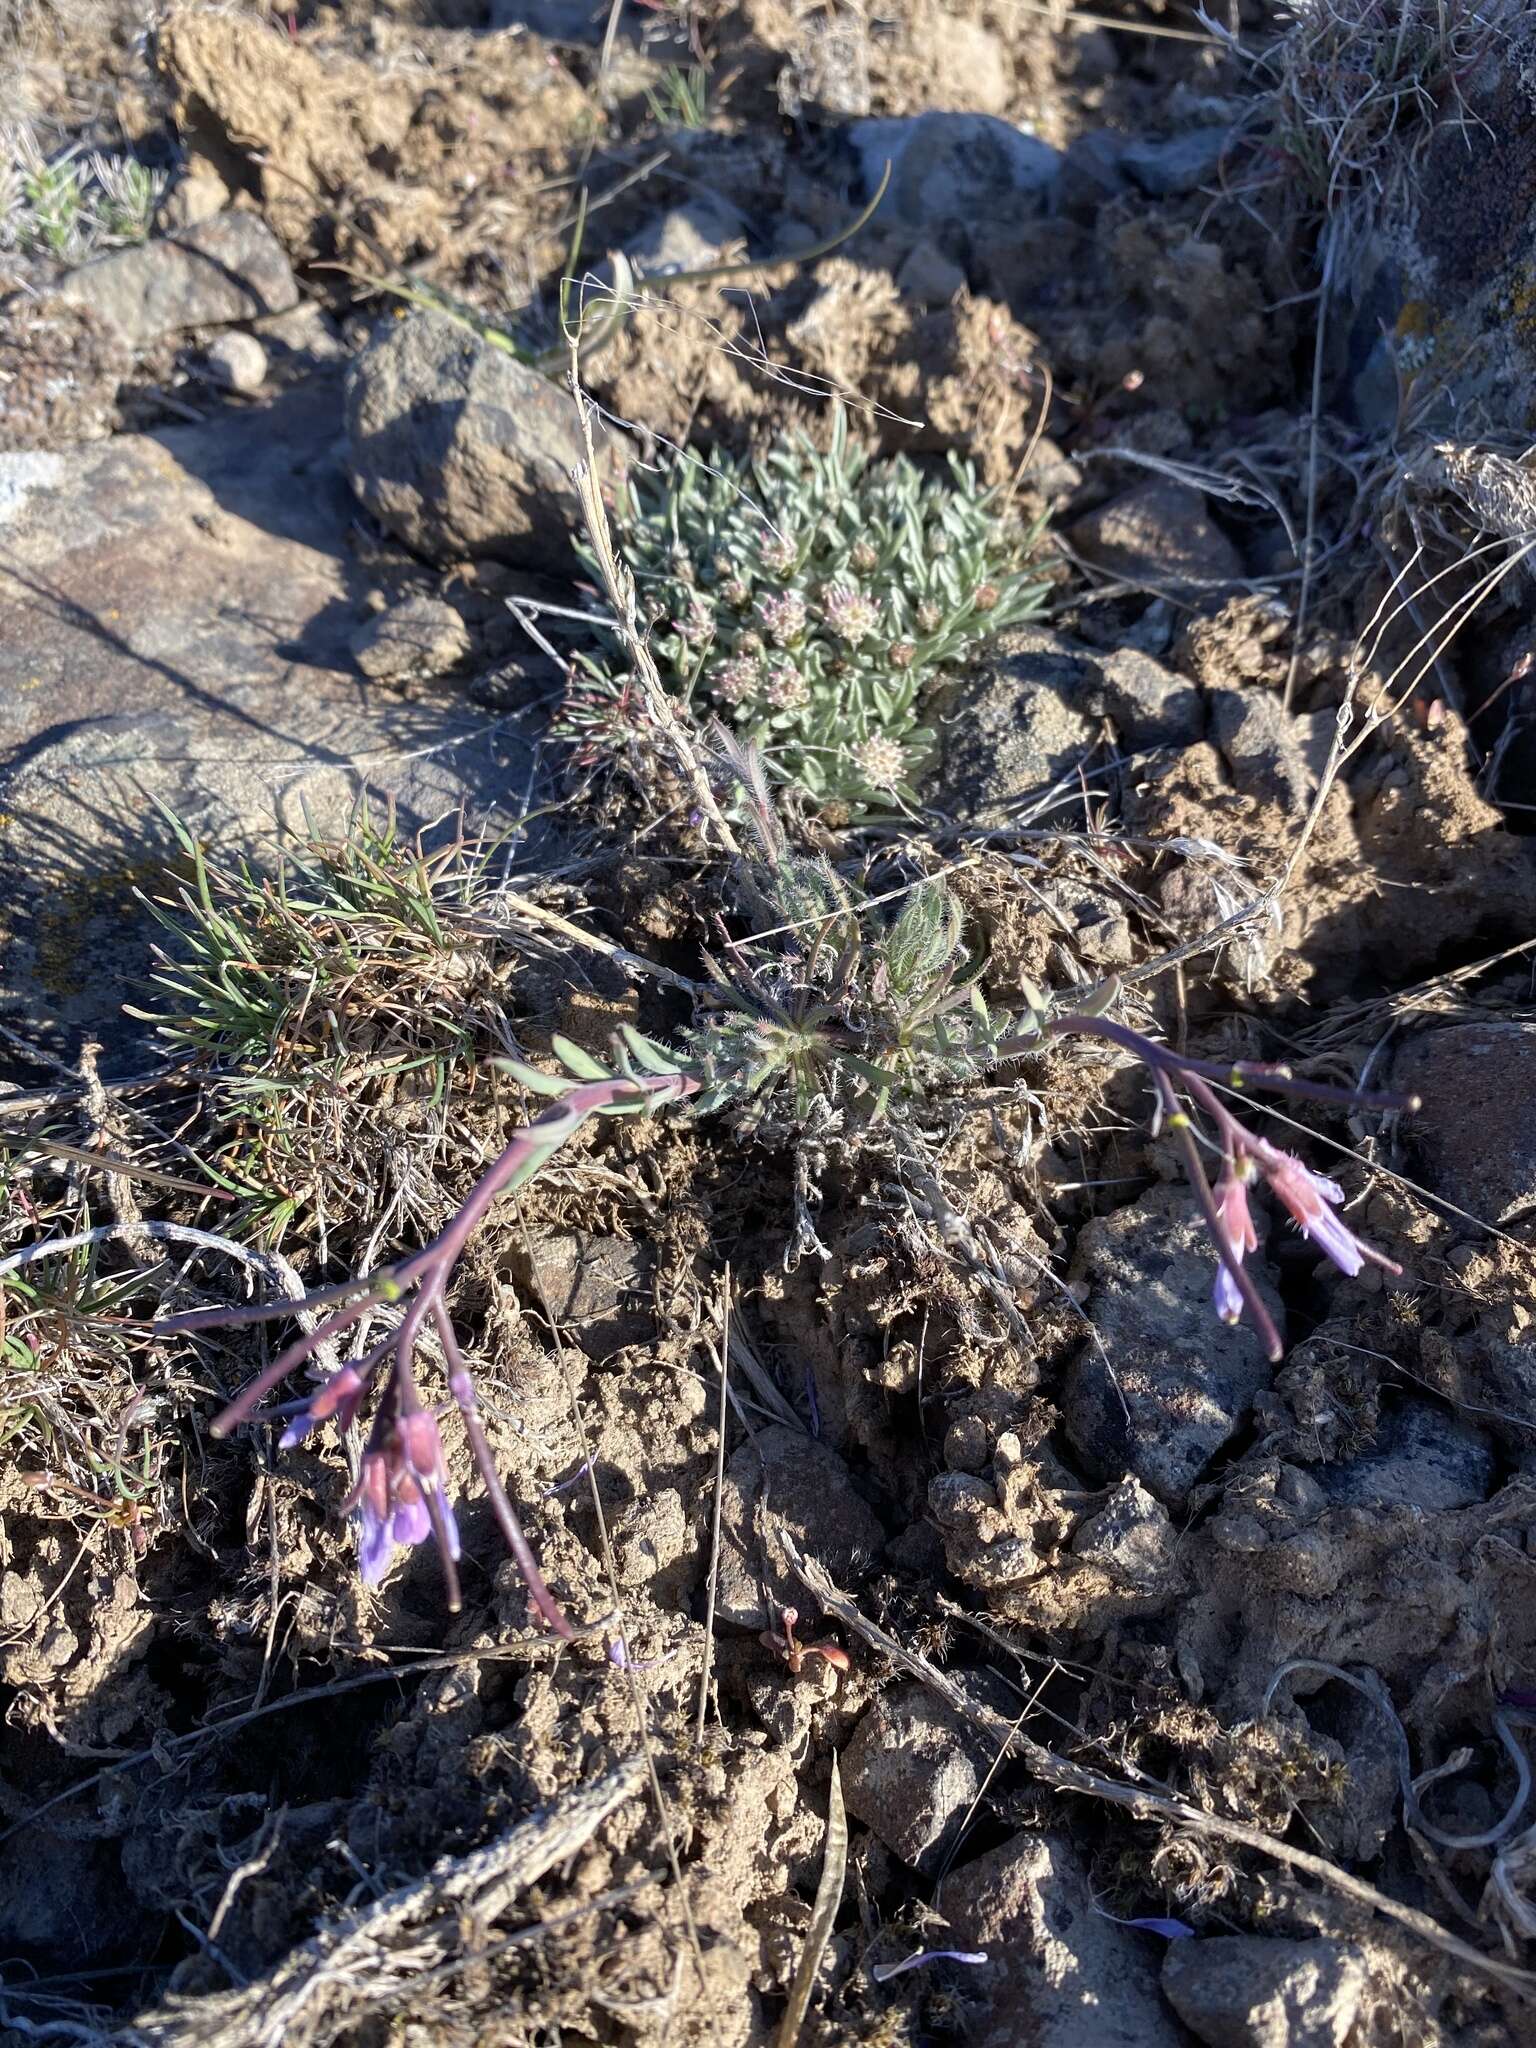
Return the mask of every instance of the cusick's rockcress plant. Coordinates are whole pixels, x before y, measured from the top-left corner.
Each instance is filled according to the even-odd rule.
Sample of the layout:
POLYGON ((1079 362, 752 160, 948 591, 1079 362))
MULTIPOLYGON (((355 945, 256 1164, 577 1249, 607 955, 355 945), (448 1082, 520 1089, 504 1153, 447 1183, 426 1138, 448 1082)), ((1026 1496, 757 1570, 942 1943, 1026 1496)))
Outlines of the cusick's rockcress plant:
POLYGON ((745 756, 745 808, 756 832, 757 854, 740 872, 741 896, 756 936, 730 943, 728 962, 710 961, 711 987, 677 1044, 662 1045, 625 1026, 611 1068, 560 1036, 551 1045, 564 1071, 555 1075, 511 1059, 502 1064, 548 1107, 514 1135, 438 1237, 402 1261, 293 1300, 194 1311, 164 1319, 161 1331, 191 1331, 325 1311, 216 1418, 216 1435, 263 1414, 280 1418, 286 1445, 328 1419, 348 1427, 374 1404, 359 1478, 348 1503, 360 1516, 362 1575, 376 1584, 398 1548, 436 1539, 450 1605, 458 1606, 459 1535, 446 1483, 437 1412, 422 1399, 415 1368, 423 1336, 436 1337, 451 1398, 500 1527, 539 1614, 559 1634, 571 1627, 543 1579, 495 1468, 446 1297, 464 1249, 500 1196, 528 1183, 591 1117, 632 1116, 682 1108, 725 1117, 744 1144, 761 1138, 853 1154, 876 1143, 897 1162, 922 1159, 925 1110, 990 1073, 1074 1036, 1109 1042, 1138 1060, 1152 1077, 1164 1125, 1177 1135, 1193 1196, 1209 1229, 1215 1262, 1213 1311, 1231 1323, 1250 1315, 1271 1358, 1282 1355, 1281 1337, 1244 1264, 1259 1243, 1248 1192, 1261 1179, 1303 1232, 1347 1275, 1369 1262, 1399 1270, 1350 1230, 1339 1214, 1342 1191, 1251 1129, 1216 1092, 1255 1089, 1345 1107, 1414 1108, 1412 1099, 1310 1082, 1275 1064, 1206 1062, 1177 1052, 1114 1017, 1114 983, 1092 1004, 1061 1010, 1031 988, 1024 1011, 1001 1015, 985 1002, 955 897, 936 879, 912 885, 894 913, 831 869, 788 851, 765 783, 745 756), (259 1404, 316 1350, 381 1312, 395 1316, 387 1335, 302 1398, 265 1411, 259 1404), (1204 1151, 1220 1163, 1213 1186, 1204 1151))

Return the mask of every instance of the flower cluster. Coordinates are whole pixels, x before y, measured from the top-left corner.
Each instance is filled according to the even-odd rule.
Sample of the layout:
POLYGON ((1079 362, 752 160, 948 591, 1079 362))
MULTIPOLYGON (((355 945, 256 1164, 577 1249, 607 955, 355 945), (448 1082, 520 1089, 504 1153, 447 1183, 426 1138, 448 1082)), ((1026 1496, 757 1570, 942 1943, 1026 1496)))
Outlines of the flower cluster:
POLYGON ((1258 1238, 1248 1205, 1247 1190, 1256 1175, 1262 1178, 1309 1241, 1315 1242, 1340 1271, 1353 1278, 1368 1261, 1395 1275, 1401 1267, 1354 1235, 1336 1212, 1346 1197, 1337 1183, 1313 1172, 1292 1154, 1281 1151, 1227 1117, 1227 1149, 1221 1176, 1212 1192, 1218 1220, 1215 1235, 1220 1259, 1213 1295, 1217 1313, 1230 1325, 1239 1322, 1245 1305, 1239 1270, 1246 1254, 1258 1250, 1258 1238))
POLYGON ((1182 1146, 1187 1172, 1219 1257, 1212 1298, 1218 1316, 1233 1325, 1249 1312, 1272 1359, 1282 1356, 1281 1340, 1268 1310, 1245 1269, 1244 1259, 1259 1248, 1247 1192, 1255 1179, 1261 1177, 1301 1230, 1346 1276, 1354 1277, 1370 1262, 1395 1275, 1400 1267, 1354 1234, 1336 1212, 1345 1195, 1335 1182, 1311 1171, 1297 1157, 1274 1146, 1232 1114, 1211 1084, 1225 1082, 1237 1090, 1256 1084, 1281 1095, 1345 1106, 1411 1111, 1419 1106, 1417 1097, 1365 1092, 1297 1079, 1286 1066, 1239 1063, 1228 1068, 1175 1053, 1111 1018, 1083 1015, 1052 1019, 1055 1033, 1097 1036, 1131 1051, 1149 1069, 1159 1093, 1163 1115, 1182 1146), (1222 1169, 1214 1187, 1208 1181, 1186 1099, 1208 1118, 1221 1152, 1222 1169))
MULTIPOLYGON (((801 437, 787 439, 754 465, 714 452, 705 461, 686 454, 663 476, 637 471, 618 506, 617 533, 656 631, 650 645, 666 687, 762 750, 771 777, 803 789, 829 821, 912 803, 937 748, 928 718, 934 685, 969 656, 979 641, 1038 611, 1045 588, 1030 566, 1036 535, 1016 527, 958 460, 947 482, 926 478, 906 459, 877 463, 850 441, 841 414, 825 454, 801 437)), ((631 735, 636 703, 617 648, 583 657, 562 718, 567 733, 616 754, 631 735)))

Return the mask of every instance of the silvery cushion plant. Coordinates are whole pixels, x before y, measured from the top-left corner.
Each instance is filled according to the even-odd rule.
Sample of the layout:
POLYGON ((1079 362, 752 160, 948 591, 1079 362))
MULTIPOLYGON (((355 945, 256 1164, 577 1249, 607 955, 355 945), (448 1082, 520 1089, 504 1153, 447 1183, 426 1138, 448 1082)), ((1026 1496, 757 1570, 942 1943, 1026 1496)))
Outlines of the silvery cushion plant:
POLYGON ((372 1426, 349 1505, 358 1515, 362 1575, 377 1583, 399 1549, 435 1538, 451 1604, 457 1606, 459 1540, 433 1411, 423 1402, 416 1375, 418 1346, 430 1336, 503 1535, 523 1573, 534 1609, 560 1634, 571 1627, 543 1579, 502 1487, 478 1418, 475 1390, 455 1333, 446 1292, 464 1250, 499 1196, 529 1182, 591 1117, 654 1113, 673 1106, 726 1117, 738 1140, 851 1155, 873 1145, 900 1171, 928 1167, 931 1111, 1000 1068, 1072 1036, 1090 1036, 1127 1050, 1150 1074, 1164 1126, 1174 1132, 1215 1253, 1214 1311, 1228 1321, 1249 1313, 1271 1358, 1281 1356, 1281 1337, 1242 1261, 1258 1245, 1246 1189, 1261 1177, 1307 1236, 1349 1275, 1367 1259, 1398 1270, 1355 1236, 1335 1213, 1341 1190, 1265 1140, 1228 1109, 1216 1090, 1258 1089, 1349 1107, 1415 1108, 1414 1101, 1299 1080, 1281 1065, 1205 1062, 1177 1052, 1114 1018, 1117 984, 1069 1011, 1029 988, 1022 1013, 1002 1015, 986 1004, 957 901, 939 879, 918 880, 888 902, 788 849, 760 766, 743 755, 745 811, 758 847, 737 876, 750 930, 715 961, 691 1025, 667 1045, 625 1027, 610 1065, 559 1036, 551 1041, 558 1074, 518 1061, 501 1062, 546 1108, 514 1136, 436 1239, 400 1262, 292 1301, 198 1310, 166 1319, 158 1328, 185 1331, 328 1310, 238 1396, 213 1425, 219 1435, 245 1421, 298 1364, 366 1318, 390 1317, 387 1334, 304 1397, 264 1412, 283 1419, 285 1443, 330 1418, 349 1426, 371 1402, 372 1426), (1206 1151, 1222 1164, 1214 1188, 1205 1166, 1206 1151))
POLYGON ((0 250, 13 247, 29 254, 43 254, 69 266, 79 264, 103 248, 146 241, 167 180, 164 172, 151 169, 132 156, 94 152, 82 159, 77 145, 48 157, 29 128, 0 129, 0 250))
MULTIPOLYGON (((905 457, 878 462, 852 440, 840 411, 825 454, 800 434, 785 438, 757 461, 686 454, 661 472, 634 472, 615 511, 619 543, 633 572, 656 663, 666 687, 686 700, 701 724, 715 717, 761 752, 771 779, 800 788, 831 824, 913 803, 937 748, 930 719, 933 686, 967 659, 981 640, 1039 611, 1046 586, 1030 565, 1039 529, 1022 527, 964 463, 951 457, 949 478, 926 477, 905 457)), ((622 650, 616 645, 582 658, 563 722, 596 753, 622 748, 639 713, 622 650)))

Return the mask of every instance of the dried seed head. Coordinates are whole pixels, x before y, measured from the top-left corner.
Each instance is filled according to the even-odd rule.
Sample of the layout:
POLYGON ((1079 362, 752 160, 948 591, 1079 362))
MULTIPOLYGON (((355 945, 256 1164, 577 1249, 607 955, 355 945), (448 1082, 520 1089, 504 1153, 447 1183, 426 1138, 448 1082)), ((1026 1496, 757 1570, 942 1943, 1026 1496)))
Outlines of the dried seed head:
POLYGON ((973 596, 973 608, 980 613, 989 613, 997 607, 1001 593, 995 584, 983 583, 976 590, 973 596))
POLYGON ((919 604, 916 610, 916 621, 921 631, 926 635, 935 633, 942 622, 942 614, 938 606, 928 599, 919 604))
POLYGON ((858 573, 866 575, 874 571, 878 565, 879 557, 876 549, 867 541, 859 540, 850 551, 849 560, 850 566, 858 573))
POLYGON ((916 646, 912 641, 903 640, 892 643, 887 652, 887 659, 891 667, 901 671, 910 668, 916 656, 916 646))

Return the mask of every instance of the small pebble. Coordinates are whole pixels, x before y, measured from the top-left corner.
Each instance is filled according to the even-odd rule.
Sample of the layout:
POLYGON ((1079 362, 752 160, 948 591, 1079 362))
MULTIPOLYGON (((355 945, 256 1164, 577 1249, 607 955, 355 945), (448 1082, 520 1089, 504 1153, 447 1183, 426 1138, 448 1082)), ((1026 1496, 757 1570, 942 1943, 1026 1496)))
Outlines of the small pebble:
POLYGON ((206 351, 203 369, 208 382, 227 390, 250 394, 260 389, 266 380, 268 366, 266 352, 253 335, 240 331, 232 331, 218 337, 206 351))

